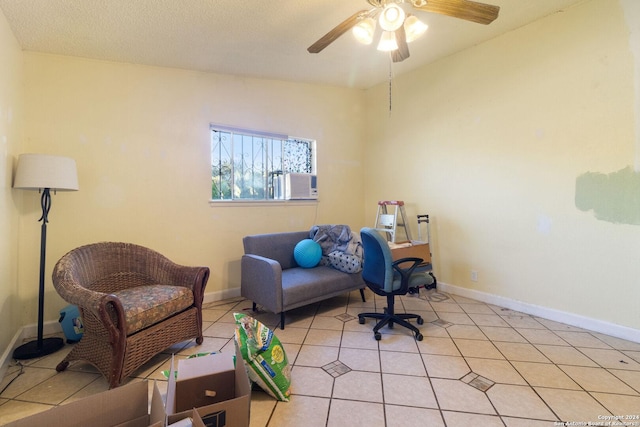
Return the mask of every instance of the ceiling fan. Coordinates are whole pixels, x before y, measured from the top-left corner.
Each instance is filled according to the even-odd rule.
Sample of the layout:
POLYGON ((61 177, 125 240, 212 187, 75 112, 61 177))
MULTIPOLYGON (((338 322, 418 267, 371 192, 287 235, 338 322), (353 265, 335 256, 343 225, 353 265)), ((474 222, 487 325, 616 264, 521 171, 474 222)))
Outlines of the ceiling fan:
POLYGON ((309 53, 318 53, 324 49, 347 31, 353 29, 355 38, 366 45, 372 42, 376 25, 375 18, 377 18, 383 31, 377 50, 390 51, 393 62, 400 62, 409 57, 408 43, 421 35, 428 27, 410 13, 406 13, 399 5, 405 3, 411 4, 414 10, 436 13, 486 25, 494 21, 498 16, 500 7, 468 0, 366 0, 373 8, 358 11, 331 30, 307 49, 309 53))

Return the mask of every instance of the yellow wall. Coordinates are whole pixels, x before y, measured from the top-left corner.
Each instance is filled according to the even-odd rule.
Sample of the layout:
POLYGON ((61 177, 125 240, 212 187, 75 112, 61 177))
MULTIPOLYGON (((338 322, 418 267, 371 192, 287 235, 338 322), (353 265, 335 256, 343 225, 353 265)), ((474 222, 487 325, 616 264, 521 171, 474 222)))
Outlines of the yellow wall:
MULTIPOLYGON (((362 146, 364 127, 363 91, 341 88, 252 79, 32 53, 25 53, 25 150, 74 157, 78 166, 80 192, 55 194, 49 216, 47 257, 47 318, 52 319, 63 305, 50 284, 50 273, 55 263, 66 251, 83 244, 104 240, 133 242, 153 248, 179 263, 209 266, 212 270, 206 293, 223 297, 239 291, 240 280, 239 265, 244 234, 288 230, 307 230, 315 223, 346 223, 358 230, 363 221, 362 146), (318 180, 320 200, 317 204, 214 206, 209 204, 211 183, 209 126, 211 122, 316 139, 318 150, 318 180)), ((20 282, 36 282, 40 231, 37 225, 39 201, 35 193, 25 197, 26 212, 21 221, 20 282)), ((33 322, 36 292, 21 296, 25 303, 24 323, 33 322)))
POLYGON ((0 349, 4 349, 15 333, 22 325, 20 315, 21 309, 17 303, 18 287, 17 279, 18 265, 18 228, 20 195, 11 189, 13 166, 21 147, 21 124, 23 112, 22 105, 23 60, 21 50, 6 21, 4 16, 0 11, 0 326, 0 349))
POLYGON ((640 33, 630 37, 626 21, 640 22, 637 6, 632 20, 618 2, 596 0, 584 3, 398 78, 393 81, 393 111, 389 118, 387 84, 366 91, 368 110, 368 147, 363 164, 387 164, 388 174, 379 175, 369 168, 365 169, 367 217, 372 217, 377 199, 396 198, 410 202, 408 213, 431 213, 436 274, 444 283, 625 326, 640 330, 640 257, 640 196, 636 160, 639 148, 637 129, 640 111, 636 111, 640 81, 634 69, 640 33), (583 196, 613 207, 613 216, 602 218, 601 213, 577 208, 577 179, 588 172, 597 173, 620 185, 592 185, 583 196), (478 271, 478 282, 471 281, 471 270, 478 271), (611 194, 622 190, 620 198, 611 194))

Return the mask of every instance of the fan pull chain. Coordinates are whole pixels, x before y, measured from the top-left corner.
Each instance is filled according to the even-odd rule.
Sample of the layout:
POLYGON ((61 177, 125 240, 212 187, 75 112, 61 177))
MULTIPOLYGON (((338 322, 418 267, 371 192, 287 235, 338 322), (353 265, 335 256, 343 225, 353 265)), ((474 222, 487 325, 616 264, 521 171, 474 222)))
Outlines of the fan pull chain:
POLYGON ((389 107, 389 117, 391 116, 392 108, 392 64, 391 55, 389 58, 389 107))

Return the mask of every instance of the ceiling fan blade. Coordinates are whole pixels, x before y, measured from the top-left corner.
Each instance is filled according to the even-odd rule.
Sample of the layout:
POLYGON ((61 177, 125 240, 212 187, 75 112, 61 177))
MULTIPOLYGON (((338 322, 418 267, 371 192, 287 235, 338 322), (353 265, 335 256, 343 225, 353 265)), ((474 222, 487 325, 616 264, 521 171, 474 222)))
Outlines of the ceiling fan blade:
POLYGON ((356 25, 360 18, 370 12, 367 10, 362 10, 357 12, 339 24, 313 44, 307 49, 309 53, 318 53, 346 32, 356 25))
POLYGON ((396 62, 400 62, 408 58, 409 58, 410 54, 406 40, 406 34, 403 24, 395 32, 396 42, 399 48, 391 52, 391 56, 394 63, 396 62))
POLYGON ((419 6, 414 4, 414 8, 419 10, 441 14, 470 21, 487 25, 494 21, 498 16, 500 8, 501 7, 467 0, 427 0, 426 4, 419 6))

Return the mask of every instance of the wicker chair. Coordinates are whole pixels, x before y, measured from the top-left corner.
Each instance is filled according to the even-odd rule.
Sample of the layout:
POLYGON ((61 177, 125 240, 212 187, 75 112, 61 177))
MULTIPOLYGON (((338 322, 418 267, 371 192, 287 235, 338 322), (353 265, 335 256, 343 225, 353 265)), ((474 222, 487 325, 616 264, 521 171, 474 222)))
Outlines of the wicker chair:
POLYGON ((84 334, 68 355, 56 366, 57 372, 64 371, 72 360, 85 360, 95 366, 108 380, 110 388, 118 387, 124 380, 155 355, 173 344, 195 338, 198 345, 203 342, 202 325, 202 304, 204 291, 209 275, 208 267, 190 267, 177 265, 162 255, 148 248, 128 243, 104 242, 84 246, 71 250, 58 261, 53 271, 53 285, 62 298, 80 308, 84 326, 84 334))

